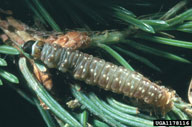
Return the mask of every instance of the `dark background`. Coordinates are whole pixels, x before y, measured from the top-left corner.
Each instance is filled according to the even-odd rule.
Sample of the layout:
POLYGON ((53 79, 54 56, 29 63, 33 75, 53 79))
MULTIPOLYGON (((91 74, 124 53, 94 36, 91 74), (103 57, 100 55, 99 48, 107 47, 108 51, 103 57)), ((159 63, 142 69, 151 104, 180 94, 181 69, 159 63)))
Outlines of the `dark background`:
MULTIPOLYGON (((5 84, 0 88, 0 98, 1 102, 0 105, 0 126, 3 127, 13 127, 11 126, 20 127, 45 127, 46 125, 43 120, 37 108, 29 103, 19 95, 12 89, 5 84)), ((14 84, 13 84, 11 85, 16 85, 14 84)))

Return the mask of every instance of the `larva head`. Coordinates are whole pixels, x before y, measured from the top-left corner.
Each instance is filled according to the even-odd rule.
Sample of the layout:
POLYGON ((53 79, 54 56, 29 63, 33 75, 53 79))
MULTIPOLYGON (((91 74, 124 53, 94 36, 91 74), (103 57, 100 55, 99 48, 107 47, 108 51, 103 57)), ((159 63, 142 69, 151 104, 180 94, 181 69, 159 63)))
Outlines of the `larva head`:
POLYGON ((28 53, 32 55, 35 59, 39 59, 41 55, 41 52, 45 42, 39 41, 35 41, 31 40, 27 42, 23 45, 23 50, 28 53))

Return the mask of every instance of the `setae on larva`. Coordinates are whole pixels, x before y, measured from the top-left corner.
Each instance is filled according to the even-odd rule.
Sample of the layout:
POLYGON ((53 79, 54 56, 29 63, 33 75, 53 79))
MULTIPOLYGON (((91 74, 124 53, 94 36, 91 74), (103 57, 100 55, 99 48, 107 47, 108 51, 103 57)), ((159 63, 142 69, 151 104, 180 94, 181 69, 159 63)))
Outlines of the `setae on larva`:
POLYGON ((171 110, 173 106, 174 93, 169 91, 168 89, 162 86, 157 85, 157 84, 152 82, 139 73, 132 71, 121 66, 114 65, 113 63, 107 62, 104 60, 82 52, 68 48, 63 48, 56 44, 50 44, 39 41, 36 41, 30 48, 31 54, 35 59, 39 59, 45 63, 49 68, 56 68, 61 71, 64 72, 68 71, 72 73, 75 79, 84 81, 88 84, 92 85, 96 85, 106 90, 112 91, 115 93, 125 94, 123 95, 140 100, 156 108, 161 110, 162 114, 164 114, 171 110))

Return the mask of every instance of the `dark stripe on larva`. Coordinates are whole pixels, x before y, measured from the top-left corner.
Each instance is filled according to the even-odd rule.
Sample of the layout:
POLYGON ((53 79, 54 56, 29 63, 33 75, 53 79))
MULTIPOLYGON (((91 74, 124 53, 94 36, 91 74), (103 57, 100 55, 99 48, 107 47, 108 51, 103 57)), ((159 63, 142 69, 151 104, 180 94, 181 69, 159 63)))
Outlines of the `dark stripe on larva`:
POLYGON ((40 58, 48 67, 53 68, 57 68, 61 71, 64 72, 68 71, 72 73, 75 79, 82 80, 91 85, 97 85, 106 90, 112 91, 116 93, 120 93, 130 97, 142 100, 146 103, 154 106, 161 109, 163 114, 170 111, 173 105, 172 99, 175 95, 167 89, 152 82, 139 73, 123 68, 125 67, 115 65, 102 59, 81 52, 77 50, 73 50, 68 48, 63 48, 58 45, 54 44, 52 45, 48 44, 44 44, 41 54, 40 58))

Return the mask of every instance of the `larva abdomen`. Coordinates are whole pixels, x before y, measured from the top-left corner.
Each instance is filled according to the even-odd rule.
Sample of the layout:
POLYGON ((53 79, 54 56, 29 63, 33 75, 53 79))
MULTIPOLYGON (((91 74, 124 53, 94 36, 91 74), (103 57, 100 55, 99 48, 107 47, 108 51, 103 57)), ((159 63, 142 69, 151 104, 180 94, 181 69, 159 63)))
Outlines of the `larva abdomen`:
POLYGON ((174 96, 172 92, 169 92, 169 90, 154 83, 150 81, 142 75, 136 72, 126 69, 123 67, 115 65, 109 62, 107 62, 101 59, 85 53, 67 48, 63 48, 57 45, 44 44, 41 54, 41 59, 48 67, 53 68, 57 68, 61 71, 64 72, 68 71, 72 73, 75 79, 82 80, 91 85, 97 85, 106 90, 112 91, 116 93, 120 93, 132 98, 136 98, 137 99, 142 100, 146 103, 161 109, 165 113, 171 109, 173 105, 172 99, 174 96))

